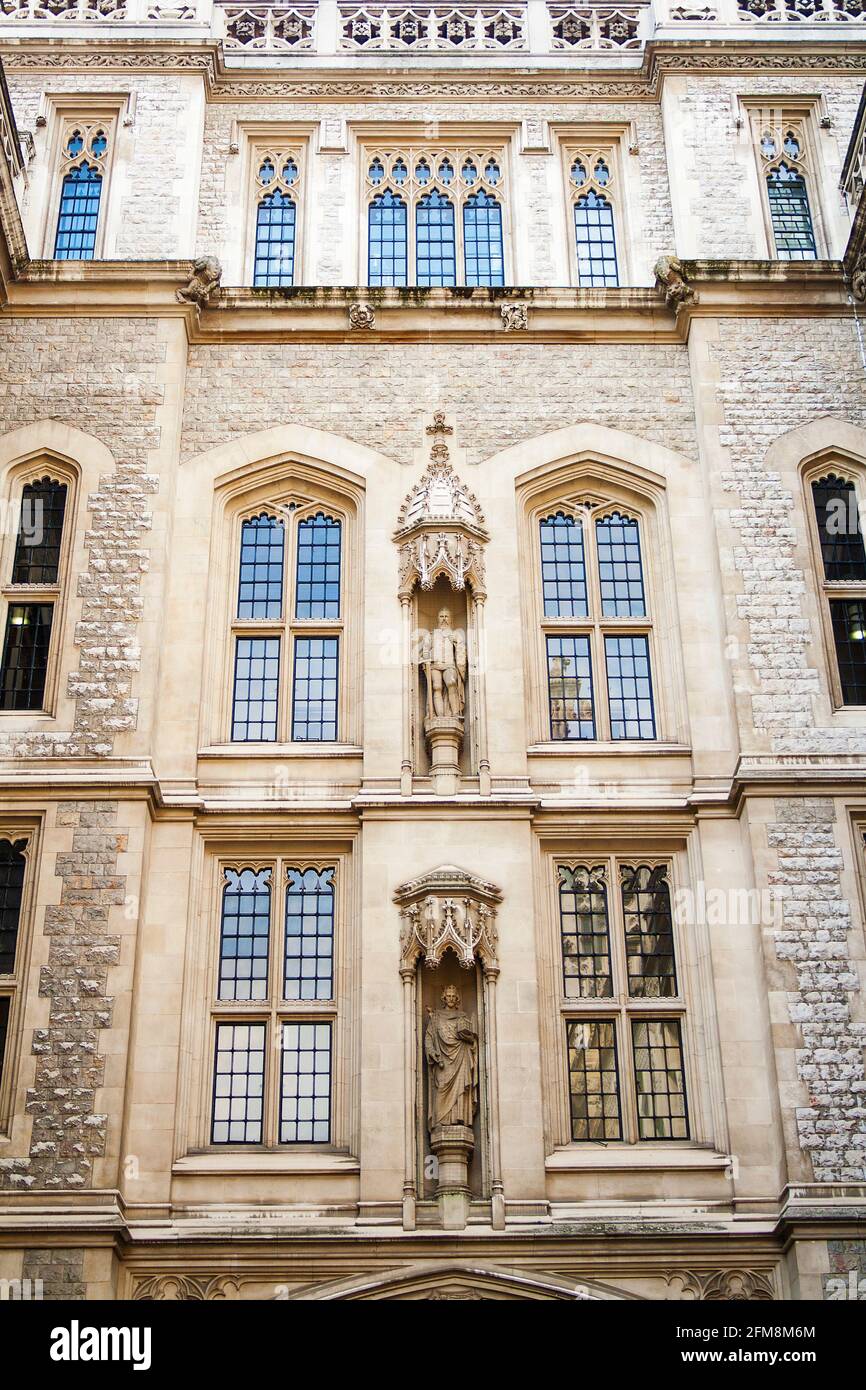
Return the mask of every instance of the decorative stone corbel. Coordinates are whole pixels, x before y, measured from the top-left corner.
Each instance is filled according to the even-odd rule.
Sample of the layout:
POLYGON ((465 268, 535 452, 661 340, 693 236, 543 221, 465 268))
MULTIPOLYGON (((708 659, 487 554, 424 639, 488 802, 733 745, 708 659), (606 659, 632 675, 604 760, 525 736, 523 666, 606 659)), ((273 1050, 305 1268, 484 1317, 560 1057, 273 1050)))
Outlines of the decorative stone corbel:
POLYGON ((215 256, 203 256, 193 262, 192 273, 187 284, 176 292, 178 302, 195 304, 203 308, 219 290, 222 268, 220 261, 215 256))
POLYGON ((663 291, 665 304, 678 310, 681 305, 697 303, 697 293, 688 283, 686 272, 682 261, 677 256, 662 256, 656 263, 654 269, 657 288, 663 291))

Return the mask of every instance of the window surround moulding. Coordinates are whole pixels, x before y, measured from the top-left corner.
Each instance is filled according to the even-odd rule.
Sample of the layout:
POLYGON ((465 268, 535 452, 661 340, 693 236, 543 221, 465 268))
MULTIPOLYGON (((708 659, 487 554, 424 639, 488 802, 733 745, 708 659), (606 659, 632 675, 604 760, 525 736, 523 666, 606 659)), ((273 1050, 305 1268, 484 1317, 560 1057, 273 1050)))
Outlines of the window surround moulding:
POLYGON ((44 117, 45 134, 44 154, 47 181, 41 213, 41 230, 39 241, 44 259, 53 259, 57 214, 63 177, 61 139, 66 123, 79 119, 84 126, 103 123, 110 127, 108 131, 109 145, 105 167, 103 192, 99 212, 94 260, 99 260, 104 252, 106 235, 113 199, 114 174, 119 136, 124 116, 130 113, 131 90, 108 92, 68 91, 59 92, 44 91, 40 103, 40 117, 44 117))
POLYGON ((41 843, 44 814, 21 813, 13 809, 0 822, 0 839, 12 841, 27 840, 22 852, 25 859, 24 881, 17 933, 15 968, 13 975, 0 975, 0 984, 15 986, 2 992, 8 996, 11 992, 11 1002, 0 1083, 0 1152, 11 1139, 14 1122, 25 1118, 15 1105, 20 1068, 25 1016, 28 1002, 28 985, 31 954, 35 934, 36 890, 41 861, 41 843))
MULTIPOLYGON (((824 176, 826 171, 821 150, 822 133, 830 129, 826 123, 826 99, 822 94, 780 93, 776 96, 739 95, 736 100, 743 119, 734 121, 741 138, 746 143, 755 175, 761 211, 761 223, 764 233, 765 259, 786 264, 797 263, 777 255, 766 184, 766 171, 776 160, 762 160, 759 137, 764 126, 779 127, 789 122, 799 126, 805 139, 805 158, 798 161, 806 166, 806 183, 816 254, 811 263, 832 259, 829 252, 825 213, 824 176)), ((781 153, 776 158, 785 158, 781 153)))
POLYGON ((570 168, 573 155, 580 149, 586 151, 594 149, 601 153, 609 152, 612 180, 609 200, 612 204, 618 274, 618 289, 628 288, 631 283, 630 227, 626 156, 638 155, 638 149, 635 122, 618 119, 607 122, 550 121, 552 151, 558 158, 561 168, 561 185, 566 223, 565 229, 571 284, 578 289, 578 268, 575 238, 574 206, 576 201, 570 181, 570 168))
POLYGON ((296 201, 297 208, 293 287, 303 286, 306 250, 311 243, 314 199, 311 195, 314 164, 312 154, 318 122, 265 121, 260 119, 248 121, 233 121, 232 126, 230 153, 235 154, 235 142, 240 156, 241 196, 240 204, 243 211, 242 265, 241 280, 243 286, 252 287, 255 252, 256 219, 258 203, 255 181, 256 156, 276 151, 282 146, 291 146, 298 151, 301 163, 296 201))
POLYGON ((826 677, 832 717, 847 716, 853 726, 861 727, 864 705, 844 704, 829 602, 834 597, 843 598, 847 590, 858 586, 858 581, 827 581, 824 577, 824 565, 811 484, 830 473, 854 485, 861 527, 866 519, 866 462, 843 449, 830 447, 800 464, 801 498, 804 510, 813 585, 807 584, 807 592, 813 591, 817 603, 821 635, 822 667, 826 677))

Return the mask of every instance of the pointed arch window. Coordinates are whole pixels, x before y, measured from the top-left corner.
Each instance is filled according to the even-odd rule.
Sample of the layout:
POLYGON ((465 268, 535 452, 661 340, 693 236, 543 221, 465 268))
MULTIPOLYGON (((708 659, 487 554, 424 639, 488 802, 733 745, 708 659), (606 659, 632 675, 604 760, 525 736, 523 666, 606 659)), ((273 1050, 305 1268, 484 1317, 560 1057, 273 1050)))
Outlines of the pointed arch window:
POLYGON ((52 660, 52 640, 62 595, 62 582, 66 550, 64 527, 67 511, 68 483, 63 479, 47 475, 24 482, 21 490, 19 520, 9 583, 5 586, 6 612, 5 630, 0 671, 0 709, 10 711, 41 711, 47 707, 52 660))
POLYGON ((298 211, 301 177, 301 153, 294 150, 254 151, 254 193, 255 215, 253 271, 253 286, 266 288, 291 286, 295 283, 297 254, 298 211))
POLYGON ((648 609, 639 520, 613 509, 591 505, 569 512, 562 510, 539 518, 540 567, 542 592, 542 631, 546 664, 550 738, 555 741, 594 740, 654 740, 657 736, 651 665, 652 623, 648 609), (607 699, 597 697, 598 684, 606 686, 607 699))
POLYGON ((365 152, 368 231, 368 284, 404 286, 501 285, 505 284, 503 210, 505 163, 501 153, 491 150, 430 148, 376 149, 365 152))
POLYGON ((240 529, 238 596, 232 628, 234 663, 231 740, 242 742, 336 742, 339 734, 340 673, 343 656, 342 573, 343 526, 341 519, 323 511, 287 505, 243 518, 240 529))
POLYGON ((278 857, 267 863, 224 866, 219 967, 212 1009, 213 1047, 213 1081, 210 1138, 214 1145, 329 1143, 331 1136, 333 1038, 339 1024, 339 1007, 335 996, 336 866, 303 865, 278 857), (280 926, 271 921, 279 903, 270 889, 273 883, 284 885, 280 926))
POLYGON ((67 124, 61 143, 61 184, 53 253, 55 260, 93 260, 96 253, 103 189, 109 156, 111 128, 107 122, 90 125, 75 122, 67 124))
POLYGON ((28 845, 27 839, 0 838, 0 1093, 7 1056, 7 1045, 12 1018, 22 997, 24 976, 21 944, 22 912, 28 845))
POLYGON ((649 862, 632 863, 610 858, 596 864, 557 864, 571 1132, 572 1141, 618 1141, 687 1140, 690 1136, 687 1102, 684 1039, 686 1019, 685 1002, 677 971, 669 864, 649 862))
POLYGON ((837 704, 857 706, 866 705, 866 551, 861 525, 859 500, 855 482, 832 470, 811 479, 810 490, 825 625, 835 657, 835 672, 830 673, 837 704))
POLYGON ((795 261, 814 260, 818 255, 813 213, 810 199, 811 163, 807 134, 803 122, 792 120, 761 128, 758 137, 758 151, 766 195, 769 220, 776 257, 781 260, 795 261))
POLYGON ((618 263, 615 201, 617 196, 616 162, 611 151, 584 148, 568 151, 568 174, 574 233, 574 249, 577 283, 579 287, 616 287, 621 282, 618 263))

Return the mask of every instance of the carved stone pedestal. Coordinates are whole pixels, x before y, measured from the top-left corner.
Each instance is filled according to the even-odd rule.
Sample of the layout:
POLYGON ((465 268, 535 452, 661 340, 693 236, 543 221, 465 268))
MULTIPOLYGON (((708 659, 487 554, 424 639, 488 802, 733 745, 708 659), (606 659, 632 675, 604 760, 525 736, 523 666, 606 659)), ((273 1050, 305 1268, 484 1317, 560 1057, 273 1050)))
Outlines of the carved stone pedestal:
POLYGON ((468 1221, 470 1193, 468 1176, 469 1163, 474 1149, 474 1133, 469 1126, 462 1124, 439 1125, 431 1133, 431 1147, 438 1163, 437 1197, 443 1229, 460 1230, 464 1229, 468 1221))
POLYGON ((435 794, 446 796, 454 795, 458 792, 460 775, 459 760, 464 731, 464 721, 462 717, 452 716, 431 716, 425 719, 424 728, 431 756, 431 775, 435 794))

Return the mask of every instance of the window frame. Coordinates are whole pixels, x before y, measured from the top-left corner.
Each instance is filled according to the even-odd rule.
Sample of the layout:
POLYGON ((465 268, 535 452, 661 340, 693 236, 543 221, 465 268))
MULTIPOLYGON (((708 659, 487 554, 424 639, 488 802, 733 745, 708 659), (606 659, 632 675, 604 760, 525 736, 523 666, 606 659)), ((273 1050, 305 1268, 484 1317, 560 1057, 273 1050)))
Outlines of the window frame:
POLYGON ((497 198, 501 212, 503 289, 514 284, 511 242, 511 185, 514 177, 511 156, 512 136, 494 126, 482 134, 480 130, 466 135, 450 133, 426 140, 422 131, 358 132, 358 164, 360 217, 359 254, 359 286, 390 289, 390 286, 369 286, 369 208, 377 196, 388 190, 401 198, 407 207, 407 288, 429 289, 436 286, 417 286, 417 208, 424 195, 436 190, 448 198, 454 208, 455 287, 484 288, 488 286, 467 286, 466 271, 464 208, 473 194, 481 190, 497 198), (446 154, 454 165, 455 177, 447 187, 433 175, 425 185, 415 185, 414 169, 422 155, 439 162, 446 154), (481 170, 492 156, 500 168, 500 182, 489 187, 481 178, 471 186, 461 184, 460 169, 470 155, 481 170), (368 171, 375 158, 393 160, 402 155, 409 171, 405 183, 398 186, 387 171, 381 182, 374 186, 369 182, 368 171))
POLYGON ((697 1032, 694 997, 697 993, 688 935, 679 919, 675 903, 681 886, 677 852, 659 852, 650 845, 635 849, 625 844, 603 848, 588 843, 574 845, 574 853, 560 848, 545 856, 553 931, 554 1001, 559 1101, 555 1108, 555 1145, 586 1152, 601 1148, 633 1153, 645 1150, 677 1151, 701 1146, 705 1124, 697 1071, 697 1032), (619 866, 664 866, 669 889, 677 984, 677 995, 660 998, 639 998, 628 995, 624 921, 619 866), (610 997, 581 999, 565 997, 559 893, 560 867, 602 867, 606 881, 612 991, 610 997), (688 1137, 640 1138, 631 1023, 642 1020, 679 1021, 688 1137), (573 1139, 567 1026, 569 1022, 609 1022, 614 1021, 621 1136, 617 1139, 573 1139))
MULTIPOLYGON (((42 239, 42 257, 53 261, 64 178, 78 160, 69 160, 65 153, 68 137, 77 126, 91 132, 95 127, 104 128, 108 143, 106 153, 100 160, 102 179, 99 209, 92 260, 104 259, 113 183, 113 175, 117 150, 120 111, 127 97, 105 98, 76 95, 50 98, 53 108, 53 128, 50 139, 48 166, 51 172, 42 239)), ((72 265, 89 263, 72 261, 72 265)), ((88 157, 83 154, 77 159, 88 157)))
POLYGON ((250 747, 274 750, 282 746, 328 750, 346 743, 347 587, 346 583, 349 512, 320 497, 302 502, 292 499, 256 502, 236 512, 232 529, 232 550, 229 634, 225 686, 227 694, 227 716, 223 721, 224 742, 237 749, 250 747), (235 673, 238 637, 278 638, 280 645, 280 662, 276 737, 272 740, 234 738, 235 673), (298 637, 338 638, 337 686, 337 737, 333 740, 302 740, 293 738, 295 697, 295 650, 298 637), (280 618, 237 618, 243 524, 264 512, 277 516, 284 524, 282 614, 280 618), (340 616, 335 618, 298 618, 295 613, 300 522, 314 518, 321 511, 341 524, 340 616))
POLYGON ((77 470, 46 452, 37 454, 13 466, 7 477, 5 502, 9 512, 20 519, 13 535, 8 530, 0 552, 1 579, 0 586, 0 663, 4 648, 10 606, 30 604, 51 604, 53 611, 42 705, 39 709, 0 709, 0 719, 42 719, 56 717, 70 586, 71 557, 75 541, 79 478, 77 470), (46 478, 65 486, 67 490, 56 583, 14 584, 11 580, 25 486, 46 478))
POLYGON ((744 101, 753 160, 759 187, 759 197, 768 258, 785 263, 798 263, 790 258, 779 256, 772 219, 768 180, 771 170, 780 164, 794 165, 804 178, 816 255, 806 260, 817 261, 828 257, 827 240, 821 195, 818 145, 814 132, 814 113, 812 104, 798 105, 789 98, 744 101), (800 138, 802 154, 795 161, 784 153, 783 142, 788 129, 800 138), (769 159, 762 152, 761 143, 764 133, 772 133, 777 145, 777 152, 769 159))
MULTIPOLYGON (((278 290, 289 286, 254 286, 256 258, 258 208, 269 190, 258 183, 258 171, 265 158, 270 158, 276 169, 289 158, 294 159, 298 169, 298 177, 290 187, 295 209, 292 288, 304 284, 305 222, 308 138, 304 136, 276 133, 273 138, 249 137, 248 144, 247 201, 246 233, 243 255, 244 279, 249 286, 265 290, 278 290)), ((274 180, 275 186, 280 184, 279 172, 274 180)))
POLYGON ((213 892, 208 895, 206 966, 206 1039, 203 1058, 200 1148, 206 1153, 250 1153, 287 1155, 296 1152, 328 1152, 345 1148, 348 1127, 344 1097, 345 1083, 343 1058, 349 1026, 349 997, 346 989, 350 948, 349 933, 351 883, 346 849, 335 846, 333 854, 310 854, 283 843, 270 855, 215 854, 213 858, 213 892), (283 998, 286 885, 288 869, 333 871, 331 882, 334 890, 332 995, 329 999, 297 1000, 283 998), (246 869, 271 871, 268 966, 268 990, 265 1000, 232 1000, 219 998, 223 893, 227 870, 239 873, 246 869), (331 1029, 329 1138, 325 1141, 282 1141, 279 1137, 281 1123, 282 1029, 283 1023, 328 1023, 331 1029), (265 1024, 262 1141, 218 1141, 213 1138, 217 1035, 221 1024, 265 1024))
POLYGON ((629 225, 625 176, 626 164, 623 154, 626 132, 622 125, 602 125, 564 128, 557 135, 560 152, 561 184, 564 200, 570 283, 576 288, 610 289, 627 287, 630 283, 629 225), (618 278, 616 286, 593 287, 581 286, 578 261, 574 209, 580 196, 590 189, 597 189, 591 172, 599 156, 605 160, 610 171, 610 181, 601 190, 611 204, 618 278), (574 187, 570 175, 571 167, 578 156, 587 163, 589 177, 585 186, 574 187))
POLYGON ((10 999, 8 1023, 3 1056, 0 1060, 0 1137, 10 1136, 14 1122, 22 1116, 15 1106, 20 1049, 28 998, 27 985, 33 937, 33 924, 40 830, 39 822, 16 822, 0 821, 0 839, 15 843, 24 840, 22 852, 25 862, 13 972, 0 975, 0 997, 10 999))
POLYGON ((830 452, 801 471, 801 475, 813 572, 816 588, 825 661, 832 711, 837 712, 854 712, 866 708, 866 704, 845 703, 843 695, 832 615, 831 602, 848 599, 859 599, 866 605, 866 581, 830 580, 826 579, 823 555, 812 485, 830 474, 853 486, 866 552, 866 529, 862 526, 866 515, 866 473, 841 454, 830 452))
POLYGON ((590 498, 560 496, 533 506, 529 514, 533 554, 532 576, 538 637, 535 644, 540 656, 540 690, 536 702, 541 728, 537 742, 568 750, 607 745, 616 748, 654 747, 663 741, 665 725, 657 649, 655 614, 647 513, 612 493, 601 498, 596 493, 590 498), (593 739, 556 739, 551 724, 547 638, 554 635, 585 636, 589 639, 595 723, 593 739), (611 730, 610 696, 605 639, 610 636, 646 636, 648 650, 655 731, 653 739, 613 738, 611 730), (559 511, 583 526, 583 547, 588 612, 586 616, 549 615, 544 612, 540 528, 542 521, 559 511), (595 522, 615 513, 638 524, 645 609, 644 616, 603 615, 595 522))

